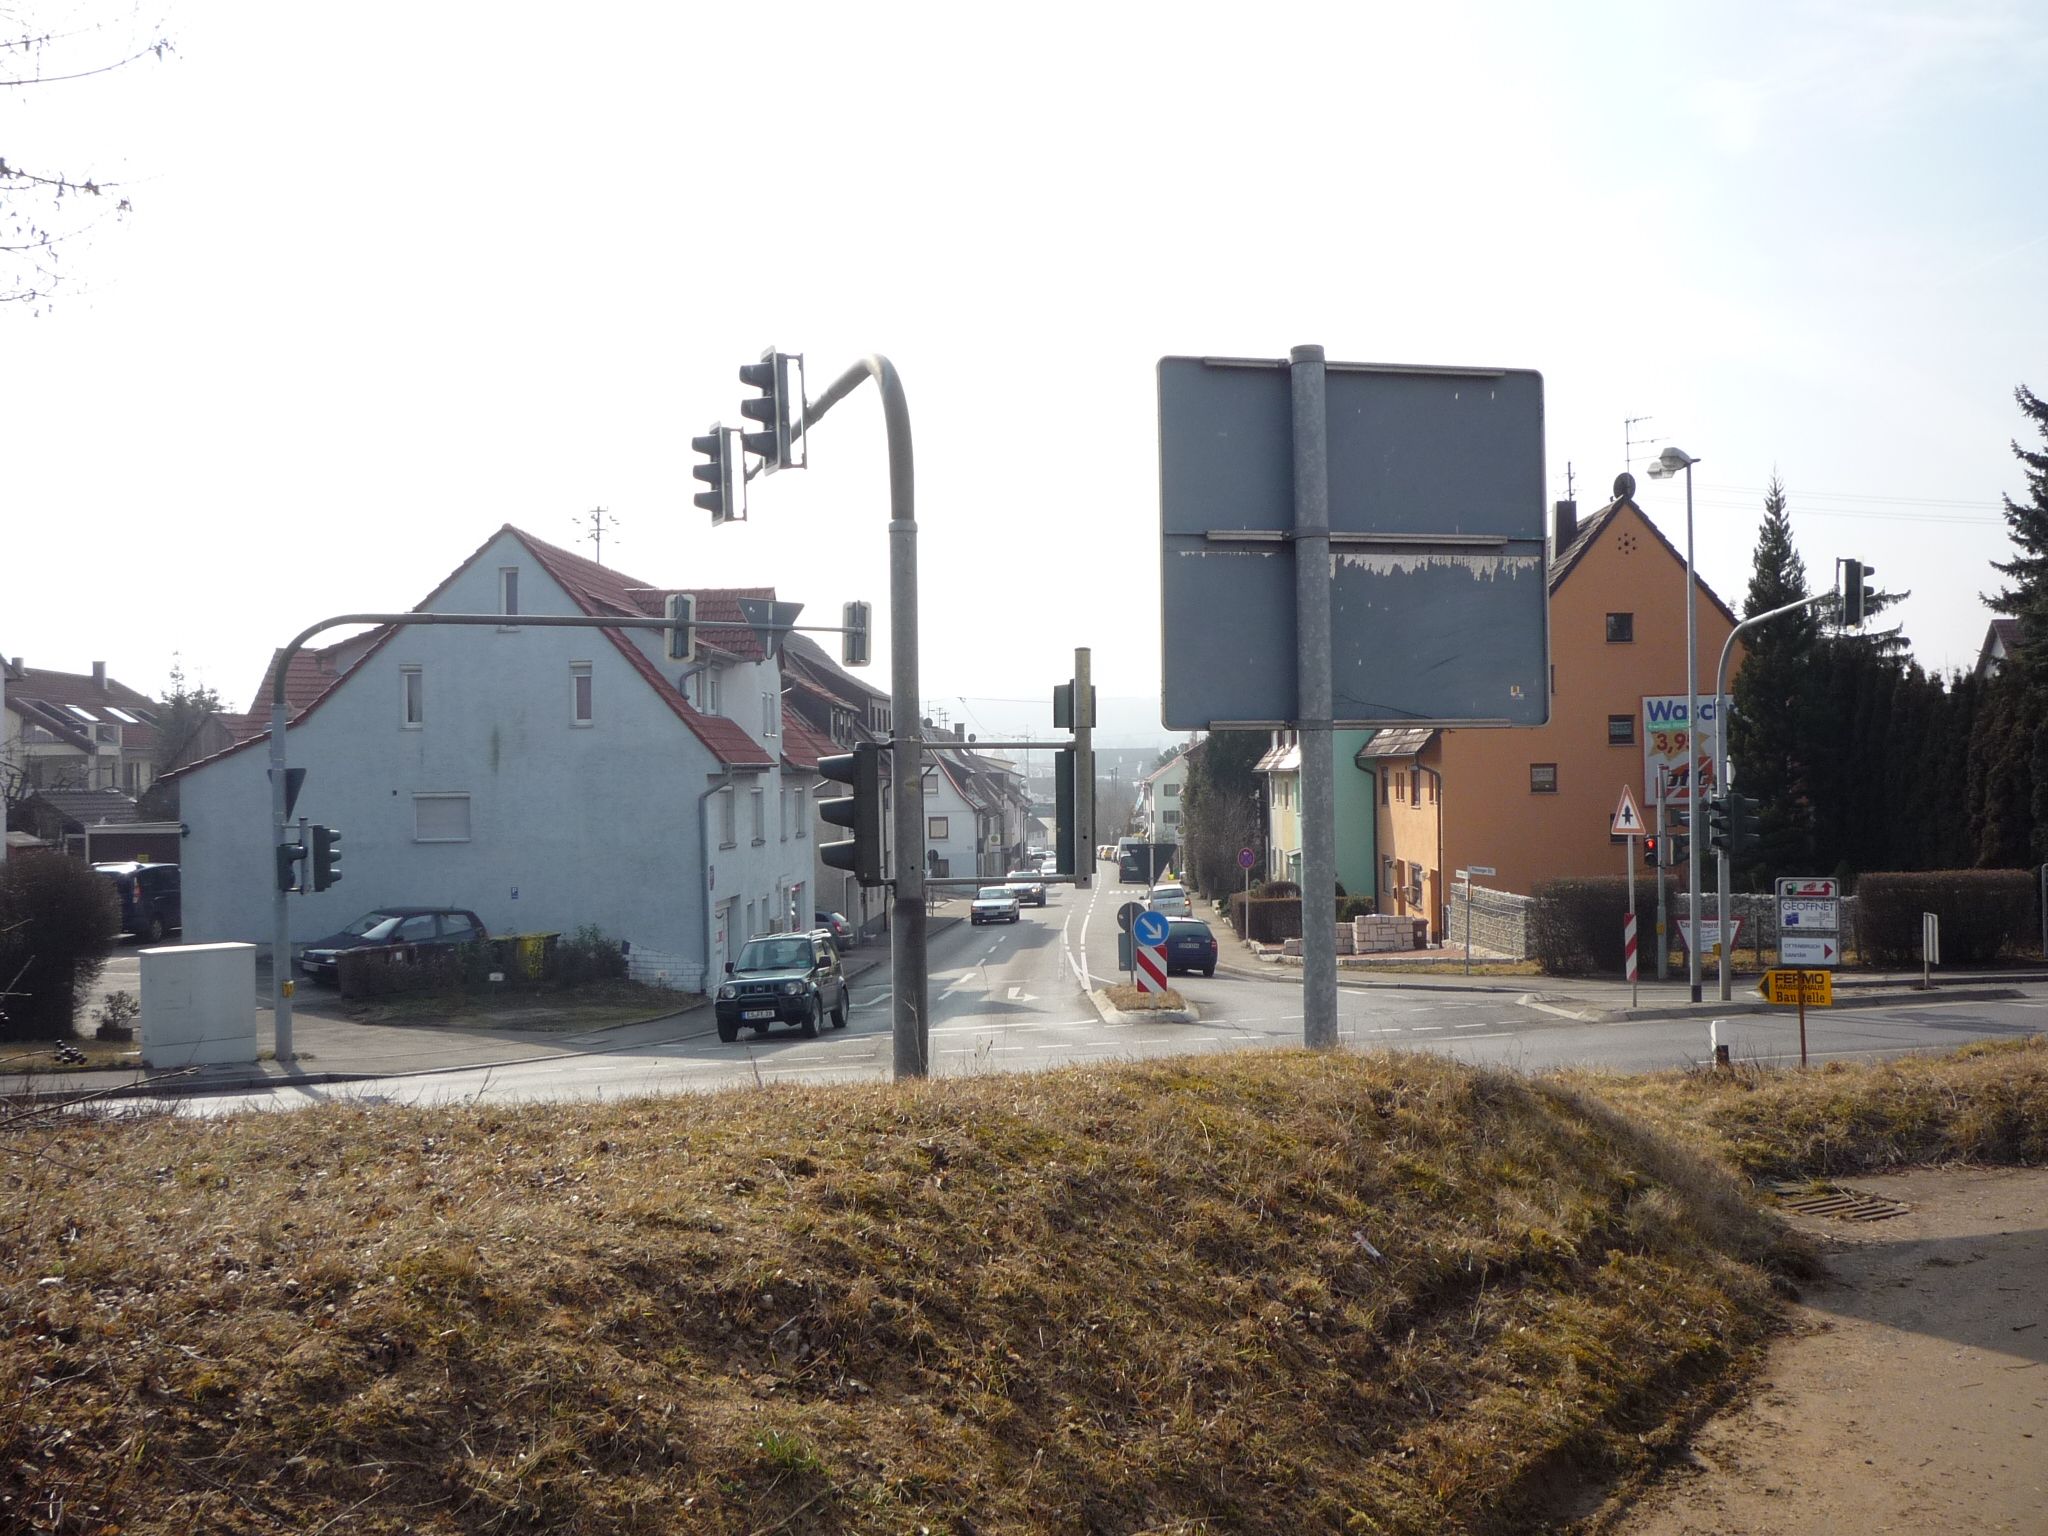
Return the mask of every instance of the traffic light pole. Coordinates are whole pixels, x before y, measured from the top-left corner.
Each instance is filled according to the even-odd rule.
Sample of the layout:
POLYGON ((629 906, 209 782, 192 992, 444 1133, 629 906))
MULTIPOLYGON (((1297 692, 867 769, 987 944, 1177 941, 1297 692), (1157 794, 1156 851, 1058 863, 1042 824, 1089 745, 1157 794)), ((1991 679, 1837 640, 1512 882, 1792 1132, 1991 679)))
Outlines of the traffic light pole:
POLYGON ((928 1077, 930 1068, 924 806, 921 785, 923 739, 920 714, 916 552, 913 457, 907 400, 892 362, 876 353, 851 366, 806 407, 799 437, 865 380, 873 378, 882 396, 890 476, 890 559, 893 842, 895 862, 891 925, 893 1074, 896 1079, 928 1077))
POLYGON ((1297 636, 1296 725, 1299 732, 1303 857, 1301 885, 1304 1043, 1310 1049, 1332 1049, 1338 1044, 1334 898, 1336 880, 1331 643, 1331 583, 1325 352, 1319 345, 1293 347, 1290 356, 1297 636))
MULTIPOLYGON (((401 627, 448 625, 503 627, 508 617, 503 614, 443 614, 406 612, 347 614, 324 619, 302 631, 277 653, 272 689, 269 752, 271 787, 269 810, 270 846, 273 850, 287 838, 287 717, 286 682, 292 660, 312 638, 331 628, 358 625, 401 627)), ((275 1058, 283 1063, 294 1059, 291 957, 288 892, 275 877, 274 853, 272 858, 273 912, 271 959, 275 1058)), ((521 614, 515 620, 520 627, 551 627, 672 629, 690 626, 688 620, 579 615, 547 616, 521 614)), ((707 982, 712 957, 706 952, 707 982)))
MULTIPOLYGON (((1797 600, 1739 622, 1730 632, 1723 644, 1717 666, 1715 693, 1718 720, 1717 741, 1716 785, 1722 794, 1728 793, 1728 746, 1730 727, 1726 709, 1727 665, 1736 637, 1769 621, 1810 606, 1833 600, 1836 595, 1832 590, 1797 600)), ((1731 859, 1726 849, 1717 852, 1717 933, 1720 937, 1718 974, 1719 996, 1723 1002, 1732 999, 1732 943, 1727 933, 1727 917, 1731 896, 1731 859)), ((1695 945, 1704 931, 1695 912, 1695 945)))
POLYGON ((1095 822, 1095 775, 1092 742, 1094 695, 1092 680, 1092 650, 1083 646, 1074 651, 1072 722, 1075 774, 1074 794, 1075 852, 1073 875, 1089 877, 1076 881, 1081 888, 1090 887, 1097 860, 1098 832, 1095 822))

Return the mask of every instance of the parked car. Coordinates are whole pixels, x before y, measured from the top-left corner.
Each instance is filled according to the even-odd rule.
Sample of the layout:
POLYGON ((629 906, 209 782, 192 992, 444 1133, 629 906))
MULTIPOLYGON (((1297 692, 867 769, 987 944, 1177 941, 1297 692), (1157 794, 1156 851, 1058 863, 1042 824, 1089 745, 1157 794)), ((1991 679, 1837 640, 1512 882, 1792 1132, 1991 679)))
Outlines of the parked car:
POLYGON ((151 944, 161 942, 168 930, 182 928, 179 865, 126 862, 95 864, 94 871, 114 884, 121 903, 120 932, 139 936, 151 944))
POLYGON ((1038 868, 1041 875, 1052 875, 1060 873, 1058 866, 1058 858, 1053 855, 1047 855, 1039 861, 1038 868))
POLYGON ((1177 883, 1164 883, 1152 887, 1148 893, 1146 903, 1148 909, 1173 917, 1192 916, 1192 907, 1185 888, 1177 883))
POLYGON ((842 953, 856 942, 856 937, 849 921, 842 913, 819 911, 814 913, 814 923, 816 928, 826 931, 830 934, 835 948, 842 953))
POLYGON ((338 983, 339 957, 345 951, 372 948, 442 948, 485 942, 489 937, 485 924, 469 910, 412 906, 389 906, 368 912, 336 933, 308 945, 300 954, 300 968, 309 979, 331 985, 338 983))
POLYGON ((1009 886, 989 886, 980 888, 971 904, 971 926, 998 921, 1018 922, 1021 918, 1020 904, 1014 891, 1009 886))
POLYGON ((1147 842, 1133 839, 1119 844, 1116 852, 1120 883, 1140 883, 1148 886, 1159 880, 1160 876, 1174 872, 1179 858, 1179 844, 1174 842, 1147 842))
POLYGON ((829 930, 763 935, 747 940, 736 961, 725 964, 726 979, 719 987, 713 1004, 719 1040, 732 1044, 743 1025, 761 1035, 778 1022, 794 1023, 805 1038, 815 1037, 828 1014, 833 1029, 846 1028, 849 1003, 847 984, 829 930))
POLYGON ((1047 889, 1037 872, 1025 870, 1012 870, 1005 877, 1005 882, 1018 897, 1020 904, 1027 902, 1043 909, 1047 904, 1047 889))
POLYGON ((1169 918, 1165 955, 1169 975, 1179 972, 1199 970, 1205 976, 1213 976, 1217 965, 1218 947, 1212 930, 1206 921, 1189 916, 1169 918))

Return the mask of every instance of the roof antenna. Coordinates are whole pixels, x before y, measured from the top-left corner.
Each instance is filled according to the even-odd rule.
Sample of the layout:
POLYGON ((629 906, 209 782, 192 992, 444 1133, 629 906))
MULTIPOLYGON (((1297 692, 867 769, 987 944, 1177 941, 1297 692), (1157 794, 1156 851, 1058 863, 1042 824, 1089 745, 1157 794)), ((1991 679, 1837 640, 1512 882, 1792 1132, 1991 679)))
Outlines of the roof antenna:
POLYGON ((587 515, 571 520, 579 527, 588 524, 588 531, 578 534, 579 540, 586 540, 593 543, 595 563, 602 565, 602 544, 605 534, 617 526, 617 520, 609 515, 606 509, 600 506, 593 508, 587 515))
POLYGON ((1653 420, 1652 416, 1644 415, 1625 419, 1624 427, 1625 443, 1625 471, 1632 472, 1632 458, 1634 446, 1645 446, 1666 440, 1662 437, 1650 437, 1638 438, 1633 436, 1633 426, 1653 420))

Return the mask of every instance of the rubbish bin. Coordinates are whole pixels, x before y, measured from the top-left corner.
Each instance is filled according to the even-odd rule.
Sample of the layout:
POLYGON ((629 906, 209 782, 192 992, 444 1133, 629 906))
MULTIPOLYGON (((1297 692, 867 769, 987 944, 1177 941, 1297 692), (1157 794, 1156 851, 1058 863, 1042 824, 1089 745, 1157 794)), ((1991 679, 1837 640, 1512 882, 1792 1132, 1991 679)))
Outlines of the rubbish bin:
POLYGON ((1426 950, 1429 946, 1429 923, 1427 918, 1413 918, 1412 923, 1412 947, 1417 950, 1426 950))
POLYGON ((523 981, 534 982, 544 979, 551 969, 554 950, 560 934, 551 932, 503 935, 496 940, 502 968, 523 981))

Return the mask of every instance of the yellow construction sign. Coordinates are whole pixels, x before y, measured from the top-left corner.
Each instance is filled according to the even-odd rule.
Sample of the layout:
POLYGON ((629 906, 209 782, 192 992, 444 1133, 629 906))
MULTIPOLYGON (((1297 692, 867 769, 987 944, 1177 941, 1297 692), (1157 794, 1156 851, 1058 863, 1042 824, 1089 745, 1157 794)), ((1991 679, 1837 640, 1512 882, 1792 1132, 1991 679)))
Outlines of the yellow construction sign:
POLYGON ((1757 988, 1770 1004, 1778 1006, 1832 1007, 1832 975, 1827 970, 1772 969, 1764 973, 1757 988))

